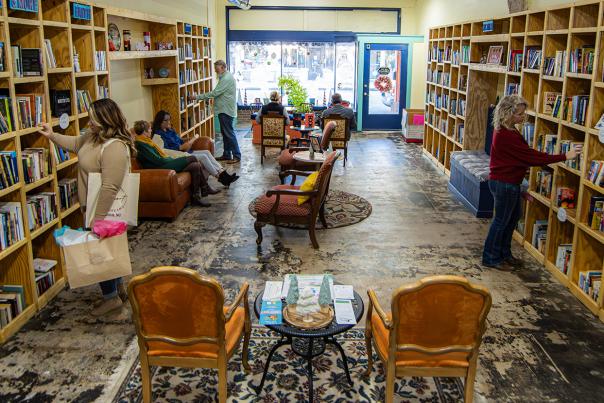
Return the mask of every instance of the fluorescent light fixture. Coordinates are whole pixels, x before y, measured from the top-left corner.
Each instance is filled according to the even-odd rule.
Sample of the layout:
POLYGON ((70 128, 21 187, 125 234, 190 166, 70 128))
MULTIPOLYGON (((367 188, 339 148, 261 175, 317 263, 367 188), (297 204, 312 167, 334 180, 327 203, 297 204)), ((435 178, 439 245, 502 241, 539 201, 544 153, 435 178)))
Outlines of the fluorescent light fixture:
POLYGON ((251 8, 250 0, 228 0, 229 2, 230 3, 236 6, 241 9, 247 10, 251 8))

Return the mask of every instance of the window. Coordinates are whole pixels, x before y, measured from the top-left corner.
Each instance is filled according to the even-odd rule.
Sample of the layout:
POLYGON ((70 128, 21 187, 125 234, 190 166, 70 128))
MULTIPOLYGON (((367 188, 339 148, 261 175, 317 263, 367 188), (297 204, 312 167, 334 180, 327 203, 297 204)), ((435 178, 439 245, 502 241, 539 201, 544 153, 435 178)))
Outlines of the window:
POLYGON ((254 42, 230 41, 229 45, 230 67, 231 71, 238 83, 238 105, 249 104, 256 101, 267 103, 270 91, 281 90, 276 86, 280 75, 291 75, 299 80, 308 92, 309 102, 319 105, 327 104, 333 92, 340 92, 345 100, 350 102, 354 107, 355 83, 356 43, 314 42, 254 42))

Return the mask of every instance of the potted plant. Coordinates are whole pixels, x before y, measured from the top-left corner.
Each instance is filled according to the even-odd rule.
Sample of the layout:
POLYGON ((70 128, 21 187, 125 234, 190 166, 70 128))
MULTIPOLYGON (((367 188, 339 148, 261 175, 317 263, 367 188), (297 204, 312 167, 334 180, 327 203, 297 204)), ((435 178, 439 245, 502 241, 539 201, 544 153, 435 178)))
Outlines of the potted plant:
POLYGON ((281 76, 278 81, 278 86, 282 88, 288 96, 288 101, 295 107, 293 122, 294 126, 300 126, 303 113, 310 112, 306 103, 308 96, 306 89, 300 84, 299 80, 291 76, 281 76))

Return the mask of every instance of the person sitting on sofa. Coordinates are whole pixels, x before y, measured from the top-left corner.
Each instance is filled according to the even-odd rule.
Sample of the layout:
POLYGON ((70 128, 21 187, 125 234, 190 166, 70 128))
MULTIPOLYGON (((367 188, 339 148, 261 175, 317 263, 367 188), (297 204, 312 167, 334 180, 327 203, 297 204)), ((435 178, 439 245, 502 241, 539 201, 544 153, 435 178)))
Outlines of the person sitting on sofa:
POLYGON ((272 91, 270 94, 270 102, 267 104, 262 106, 261 110, 256 116, 256 122, 261 124, 261 117, 268 114, 270 112, 277 112, 281 115, 285 115, 285 126, 289 125, 290 121, 289 116, 285 111, 284 107, 281 103, 281 97, 277 91, 272 91))
POLYGON ((208 195, 220 192, 212 188, 208 184, 200 163, 194 156, 188 156, 176 158, 171 158, 151 140, 151 132, 149 122, 143 121, 137 121, 134 126, 134 130, 136 137, 137 159, 145 169, 171 169, 177 172, 181 172, 185 171, 191 173, 192 199, 193 203, 203 207, 208 207, 211 205, 203 199, 208 195))
POLYGON ((192 150, 193 144, 198 137, 197 135, 185 142, 171 126, 171 116, 166 110, 160 110, 154 118, 152 139, 159 147, 163 149, 167 155, 174 157, 186 156, 187 153, 195 156, 209 174, 217 178, 220 183, 228 188, 232 182, 236 181, 240 177, 234 173, 230 175, 208 150, 192 150))

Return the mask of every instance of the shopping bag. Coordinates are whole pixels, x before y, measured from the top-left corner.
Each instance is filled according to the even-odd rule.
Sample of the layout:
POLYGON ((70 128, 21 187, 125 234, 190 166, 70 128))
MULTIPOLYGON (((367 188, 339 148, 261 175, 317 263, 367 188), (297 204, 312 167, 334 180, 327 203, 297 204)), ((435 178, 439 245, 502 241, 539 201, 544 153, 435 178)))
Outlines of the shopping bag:
MULTIPOLYGON (((128 225, 137 226, 140 177, 139 173, 130 173, 130 158, 128 157, 129 168, 117 193, 113 203, 105 218, 106 220, 126 222, 128 225)), ((89 173, 88 177, 88 181, 86 215, 86 226, 90 227, 95 214, 98 201, 101 191, 102 180, 101 173, 89 173)), ((114 139, 108 141, 103 144, 101 154, 105 147, 114 141, 119 141, 114 139)))
POLYGON ((67 279, 71 288, 77 288, 125 276, 132 274, 132 270, 128 247, 128 242, 126 233, 117 236, 100 239, 89 233, 86 242, 76 244, 62 247, 66 266, 67 279))

